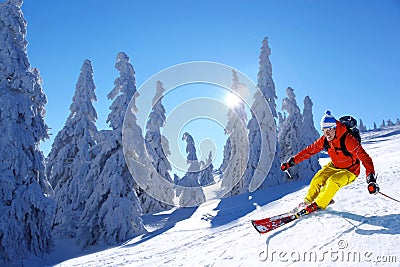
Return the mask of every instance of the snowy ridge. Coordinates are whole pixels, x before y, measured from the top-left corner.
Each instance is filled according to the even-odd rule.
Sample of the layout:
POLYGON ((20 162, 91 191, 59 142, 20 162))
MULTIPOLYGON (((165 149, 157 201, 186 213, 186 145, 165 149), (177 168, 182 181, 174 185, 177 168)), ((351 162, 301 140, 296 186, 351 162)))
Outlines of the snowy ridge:
MULTIPOLYGON (((400 204, 379 195, 370 195, 367 191, 363 168, 361 175, 354 183, 339 191, 335 198, 336 203, 324 211, 316 213, 265 235, 259 235, 252 227, 249 220, 277 214, 288 210, 298 203, 306 193, 308 181, 301 181, 224 199, 207 202, 196 208, 179 208, 156 214, 142 216, 148 233, 135 238, 115 247, 98 248, 98 252, 79 257, 75 254, 66 259, 65 250, 60 244, 55 251, 44 260, 30 259, 30 266, 194 266, 272 266, 350 266, 400 266, 400 204)), ((373 159, 381 191, 396 198, 400 198, 400 168, 397 163, 400 156, 400 125, 379 131, 363 134, 363 146, 373 159)))

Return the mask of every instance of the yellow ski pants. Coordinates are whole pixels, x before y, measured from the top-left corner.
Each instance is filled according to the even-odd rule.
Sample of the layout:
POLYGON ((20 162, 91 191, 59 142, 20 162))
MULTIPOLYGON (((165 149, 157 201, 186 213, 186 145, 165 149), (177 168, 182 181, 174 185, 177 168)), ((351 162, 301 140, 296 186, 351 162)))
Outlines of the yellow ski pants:
POLYGON ((349 184, 354 181, 358 177, 353 173, 345 169, 339 169, 334 166, 332 162, 330 162, 316 173, 312 180, 311 180, 308 192, 305 198, 305 201, 310 202, 314 201, 320 208, 325 209, 333 198, 336 193, 340 188, 349 184))

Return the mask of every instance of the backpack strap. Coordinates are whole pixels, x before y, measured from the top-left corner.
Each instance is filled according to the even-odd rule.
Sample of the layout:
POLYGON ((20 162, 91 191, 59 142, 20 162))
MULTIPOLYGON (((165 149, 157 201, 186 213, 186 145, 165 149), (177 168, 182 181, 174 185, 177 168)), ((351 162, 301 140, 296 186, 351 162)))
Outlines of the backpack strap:
MULTIPOLYGON (((351 157, 353 162, 354 162, 352 165, 359 163, 359 159, 357 157, 355 163, 354 160, 353 155, 348 151, 345 144, 345 140, 347 136, 349 133, 347 130, 340 138, 340 148, 342 152, 345 156, 347 156, 351 157)), ((324 149, 327 150, 330 148, 329 142, 328 141, 325 136, 324 143, 324 149)), ((336 150, 338 148, 332 148, 336 150)))
POLYGON ((324 143, 323 148, 327 151, 330 147, 328 140, 327 140, 325 136, 324 141, 324 143))
POLYGON ((352 155, 347 149, 345 144, 345 140, 348 134, 348 131, 347 131, 341 136, 340 141, 340 146, 342 151, 344 155, 352 157, 352 155))
MULTIPOLYGON (((341 136, 340 141, 340 148, 345 156, 349 156, 352 157, 352 155, 347 149, 345 143, 346 138, 349 133, 350 132, 346 132, 341 136)), ((330 148, 329 142, 327 140, 325 136, 324 143, 324 149, 326 150, 330 148)))
MULTIPOLYGON (((345 144, 345 140, 347 136, 349 133, 348 131, 341 137, 340 142, 340 143, 342 151, 343 154, 352 158, 352 161, 354 161, 353 155, 348 151, 345 144)), ((353 165, 356 164, 358 164, 360 162, 358 158, 357 157, 353 165)))
MULTIPOLYGON (((346 146, 345 144, 346 138, 349 133, 347 130, 340 138, 340 148, 345 156, 349 156, 352 157, 352 154, 348 151, 346 146)), ((324 143, 324 149, 327 150, 330 148, 329 142, 328 141, 325 136, 324 143)))

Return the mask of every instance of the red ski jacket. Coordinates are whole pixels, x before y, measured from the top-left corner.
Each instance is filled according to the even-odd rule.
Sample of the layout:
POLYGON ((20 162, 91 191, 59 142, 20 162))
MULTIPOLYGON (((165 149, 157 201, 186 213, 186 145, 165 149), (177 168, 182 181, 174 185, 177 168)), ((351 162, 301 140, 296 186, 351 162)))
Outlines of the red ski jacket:
MULTIPOLYGON (((336 134, 333 140, 329 142, 330 147, 327 152, 330 157, 332 162, 336 168, 342 169, 346 169, 358 176, 360 173, 360 159, 366 170, 366 177, 371 173, 375 173, 374 168, 373 162, 369 155, 365 151, 361 145, 353 135, 347 133, 345 140, 345 145, 347 149, 351 154, 351 156, 344 155, 341 149, 340 141, 340 137, 346 133, 347 129, 345 125, 337 120, 336 125, 336 134)), ((309 158, 324 149, 324 144, 325 136, 322 136, 312 144, 305 148, 293 157, 296 164, 300 162, 309 158)))

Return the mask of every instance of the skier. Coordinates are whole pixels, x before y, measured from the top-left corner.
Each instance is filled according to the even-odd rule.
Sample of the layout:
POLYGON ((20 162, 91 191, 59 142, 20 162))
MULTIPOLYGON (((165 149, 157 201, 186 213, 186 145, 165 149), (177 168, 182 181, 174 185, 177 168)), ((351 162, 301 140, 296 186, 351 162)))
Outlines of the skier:
POLYGON ((310 183, 308 192, 304 199, 295 210, 305 209, 308 213, 318 209, 325 209, 329 204, 338 190, 354 181, 360 173, 360 160, 366 170, 366 178, 369 193, 374 194, 378 193, 379 189, 376 180, 373 162, 369 155, 367 154, 358 140, 352 134, 345 134, 348 130, 345 124, 337 120, 332 116, 330 111, 326 111, 326 113, 321 120, 321 127, 324 134, 312 144, 304 149, 281 165, 281 170, 285 171, 296 164, 311 157, 326 148, 331 160, 331 161, 315 174, 310 183), (351 155, 347 156, 341 148, 341 138, 345 133, 344 146, 351 155), (325 138, 330 147, 325 147, 326 142, 325 138))

